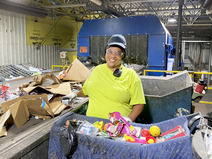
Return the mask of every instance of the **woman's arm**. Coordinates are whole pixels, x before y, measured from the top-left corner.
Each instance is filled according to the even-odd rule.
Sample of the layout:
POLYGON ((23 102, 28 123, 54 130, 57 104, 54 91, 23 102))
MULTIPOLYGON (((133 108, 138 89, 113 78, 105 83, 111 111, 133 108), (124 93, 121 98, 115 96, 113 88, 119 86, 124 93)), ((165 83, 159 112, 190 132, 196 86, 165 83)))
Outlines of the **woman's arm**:
POLYGON ((144 104, 136 104, 138 105, 134 105, 132 109, 132 111, 128 116, 132 121, 133 123, 136 119, 140 114, 143 110, 144 108, 144 104))
POLYGON ((74 93, 78 96, 76 97, 89 97, 83 93, 82 89, 74 93))

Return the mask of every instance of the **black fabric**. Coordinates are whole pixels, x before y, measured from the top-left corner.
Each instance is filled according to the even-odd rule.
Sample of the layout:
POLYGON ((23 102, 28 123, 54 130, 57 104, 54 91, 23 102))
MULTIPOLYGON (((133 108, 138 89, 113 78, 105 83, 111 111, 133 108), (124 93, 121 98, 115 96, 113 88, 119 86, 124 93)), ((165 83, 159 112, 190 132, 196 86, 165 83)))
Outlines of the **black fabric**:
POLYGON ((71 125, 70 123, 68 126, 68 127, 63 126, 61 129, 61 134, 59 139, 61 146, 63 152, 65 156, 69 158, 72 157, 73 154, 77 148, 78 143, 77 142, 77 135, 74 129, 71 125))

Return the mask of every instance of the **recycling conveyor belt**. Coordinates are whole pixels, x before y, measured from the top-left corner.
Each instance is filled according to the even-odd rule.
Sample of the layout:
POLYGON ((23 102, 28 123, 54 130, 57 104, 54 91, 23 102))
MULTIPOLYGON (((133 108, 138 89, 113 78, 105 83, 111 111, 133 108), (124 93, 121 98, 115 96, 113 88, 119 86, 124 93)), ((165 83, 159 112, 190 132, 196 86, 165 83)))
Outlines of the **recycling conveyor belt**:
POLYGON ((17 129, 14 123, 8 130, 8 135, 5 137, 0 138, 0 158, 22 158, 26 157, 33 158, 33 157, 38 158, 48 158, 48 151, 49 135, 50 129, 55 121, 71 111, 75 112, 76 111, 77 111, 82 107, 88 102, 88 98, 81 98, 78 103, 73 105, 73 109, 69 109, 65 110, 58 116, 51 119, 45 120, 32 118, 24 125, 21 128, 17 129))

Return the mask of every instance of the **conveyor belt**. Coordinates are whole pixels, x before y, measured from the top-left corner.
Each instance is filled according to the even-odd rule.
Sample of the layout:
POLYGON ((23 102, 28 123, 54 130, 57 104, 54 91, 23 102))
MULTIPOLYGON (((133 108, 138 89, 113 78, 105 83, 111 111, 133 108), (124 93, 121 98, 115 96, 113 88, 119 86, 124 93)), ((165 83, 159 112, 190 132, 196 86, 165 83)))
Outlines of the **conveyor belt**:
MULTIPOLYGON (((35 154, 39 156, 39 154, 42 156, 39 158, 46 158, 45 155, 48 155, 48 143, 49 133, 50 129, 54 122, 63 116, 71 111, 76 111, 82 107, 88 102, 88 98, 78 98, 78 103, 74 104, 72 108, 68 109, 62 111, 62 113, 54 118, 46 120, 40 119, 36 119, 33 117, 25 124, 18 129, 15 125, 15 124, 12 125, 7 127, 7 131, 8 135, 0 138, 0 158, 23 158, 24 156, 27 158, 34 158, 29 156, 35 154), (35 152, 40 150, 37 148, 41 145, 43 148, 42 153, 35 152)), ((30 77, 27 77, 19 79, 12 80, 7 82, 10 86, 9 91, 13 91, 17 88, 22 84, 24 83, 28 83, 33 80, 31 75, 30 77)), ((58 75, 58 71, 54 72, 50 72, 58 75)), ((35 157, 38 158, 40 157, 35 157)))
POLYGON ((33 158, 35 154, 39 156, 40 155, 43 157, 41 158, 46 158, 48 154, 48 144, 49 134, 51 127, 55 121, 62 117, 64 115, 70 112, 70 111, 76 111, 82 107, 88 102, 88 98, 81 98, 79 103, 78 103, 74 105, 72 110, 71 109, 65 110, 58 116, 54 118, 46 120, 44 120, 32 118, 24 125, 20 128, 19 129, 13 124, 8 130, 8 135, 5 137, 0 138, 0 158, 20 158, 28 156, 29 158, 33 158), (43 147, 42 154, 40 154, 39 155, 39 146, 43 147))

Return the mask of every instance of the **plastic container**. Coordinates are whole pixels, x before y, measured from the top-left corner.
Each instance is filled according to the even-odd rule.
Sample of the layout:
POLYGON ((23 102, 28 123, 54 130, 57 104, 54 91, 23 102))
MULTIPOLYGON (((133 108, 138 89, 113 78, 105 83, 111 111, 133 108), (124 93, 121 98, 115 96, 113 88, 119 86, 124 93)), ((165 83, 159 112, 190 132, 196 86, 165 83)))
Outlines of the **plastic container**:
POLYGON ((195 91, 201 94, 207 84, 202 80, 199 80, 196 86, 195 91))
POLYGON ((81 123, 78 128, 76 132, 82 134, 96 136, 97 132, 98 134, 99 129, 97 128, 92 124, 86 121, 85 121, 81 123))
POLYGON ((136 122, 141 123, 154 123, 163 121, 174 118, 175 117, 183 115, 187 115, 191 113, 191 106, 192 88, 193 90, 192 84, 192 80, 187 71, 183 71, 183 72, 168 77, 150 76, 140 76, 142 83, 144 91, 146 102, 146 103, 145 107, 143 111, 136 121, 136 122))

